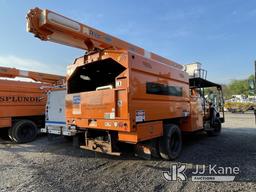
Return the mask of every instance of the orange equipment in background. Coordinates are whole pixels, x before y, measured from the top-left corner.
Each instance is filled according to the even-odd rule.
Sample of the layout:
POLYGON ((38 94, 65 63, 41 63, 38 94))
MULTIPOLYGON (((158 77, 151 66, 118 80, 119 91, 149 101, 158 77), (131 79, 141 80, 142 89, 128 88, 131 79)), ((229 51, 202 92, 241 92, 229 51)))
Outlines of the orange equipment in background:
POLYGON ((19 70, 14 68, 0 67, 0 128, 8 128, 8 134, 10 139, 18 143, 22 143, 31 141, 35 139, 39 128, 44 126, 44 117, 46 101, 46 93, 50 86, 55 85, 60 85, 64 83, 65 77, 57 75, 48 74, 30 71, 19 70), (7 78, 15 78, 18 77, 28 78, 34 80, 34 82, 28 81, 21 81, 17 79, 4 79, 7 78))
POLYGON ((27 14, 27 30, 42 40, 55 42, 89 51, 84 55, 76 59, 73 64, 68 66, 67 77, 66 114, 68 128, 78 130, 82 139, 81 148, 115 155, 120 154, 120 143, 126 143, 135 144, 138 152, 143 152, 154 155, 159 151, 160 156, 165 159, 172 159, 177 158, 181 151, 182 144, 181 131, 192 132, 200 130, 204 130, 211 134, 219 134, 224 117, 220 117, 218 108, 223 109, 223 98, 216 106, 212 105, 210 110, 199 102, 199 96, 204 97, 204 88, 208 86, 217 88, 221 93, 221 86, 210 82, 200 76, 194 76, 201 73, 192 73, 193 77, 183 70, 183 66, 165 58, 95 29, 58 14, 51 11, 34 8, 27 14), (190 96, 190 88, 200 90, 200 95, 190 96))

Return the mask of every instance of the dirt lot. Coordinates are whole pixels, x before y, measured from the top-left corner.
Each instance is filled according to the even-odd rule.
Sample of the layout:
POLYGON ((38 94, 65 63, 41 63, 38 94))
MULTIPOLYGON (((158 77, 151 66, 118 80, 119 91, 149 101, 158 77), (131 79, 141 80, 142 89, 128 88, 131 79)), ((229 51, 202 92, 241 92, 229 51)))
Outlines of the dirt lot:
POLYGON ((182 155, 175 161, 169 162, 158 159, 148 160, 139 159, 130 154, 119 157, 115 157, 72 148, 72 143, 67 141, 63 138, 59 137, 49 141, 47 137, 42 136, 32 143, 19 145, 9 143, 5 140, 1 140, 0 149, 0 191, 107 191, 178 191, 176 190, 186 191, 255 191, 256 187, 256 130, 253 113, 247 114, 227 114, 226 121, 221 135, 217 137, 208 137, 202 133, 186 136, 184 138, 184 145, 182 155), (234 182, 191 182, 191 173, 192 169, 185 171, 188 177, 187 181, 181 182, 164 180, 162 172, 170 170, 170 165, 178 162, 185 163, 190 167, 197 164, 202 165, 217 164, 217 166, 226 166, 239 167, 240 171, 234 182))

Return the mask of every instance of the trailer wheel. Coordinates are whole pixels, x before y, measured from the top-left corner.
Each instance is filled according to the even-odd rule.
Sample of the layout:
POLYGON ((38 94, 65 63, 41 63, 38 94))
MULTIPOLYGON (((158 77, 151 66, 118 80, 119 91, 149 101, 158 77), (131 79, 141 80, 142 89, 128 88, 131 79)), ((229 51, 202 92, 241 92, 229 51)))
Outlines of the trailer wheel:
POLYGON ((159 143, 159 152, 161 157, 166 160, 171 160, 175 159, 180 155, 182 148, 182 139, 181 132, 178 126, 174 124, 168 124, 164 126, 164 133, 162 137, 160 138, 159 143))
POLYGON ((33 141, 36 137, 38 132, 38 129, 35 123, 29 120, 20 120, 16 122, 12 128, 12 137, 15 142, 20 143, 24 143, 33 141))
POLYGON ((216 121, 215 121, 213 126, 213 130, 211 130, 207 131, 207 135, 210 136, 216 136, 220 135, 222 126, 221 127, 221 122, 219 118, 217 118, 216 121))

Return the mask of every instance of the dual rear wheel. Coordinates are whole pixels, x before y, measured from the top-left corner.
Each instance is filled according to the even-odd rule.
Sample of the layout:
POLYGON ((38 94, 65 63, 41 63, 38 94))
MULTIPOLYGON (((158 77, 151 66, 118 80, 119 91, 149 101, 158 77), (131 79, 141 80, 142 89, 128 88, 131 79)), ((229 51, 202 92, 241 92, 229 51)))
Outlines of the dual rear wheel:
MULTIPOLYGON (((182 148, 182 135, 178 125, 174 124, 168 124, 164 125, 164 131, 163 135, 159 140, 159 153, 161 157, 162 158, 166 160, 171 160, 175 159, 180 155, 182 148)), ((220 134, 221 132, 221 123, 219 119, 218 119, 214 122, 213 126, 213 130, 209 131, 207 131, 207 134, 211 136, 216 136, 220 134)))
POLYGON ((159 153, 161 157, 162 158, 166 160, 171 160, 175 159, 180 155, 182 148, 182 135, 180 130, 178 126, 174 124, 167 124, 165 125, 164 126, 164 131, 163 135, 159 140, 159 153))

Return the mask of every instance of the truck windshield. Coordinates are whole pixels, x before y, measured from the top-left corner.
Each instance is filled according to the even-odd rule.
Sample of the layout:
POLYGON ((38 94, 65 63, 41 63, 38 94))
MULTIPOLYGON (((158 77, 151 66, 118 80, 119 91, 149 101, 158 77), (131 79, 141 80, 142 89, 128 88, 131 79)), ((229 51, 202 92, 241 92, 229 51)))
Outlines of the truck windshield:
POLYGON ((91 91, 99 90, 99 89, 107 87, 107 88, 111 88, 115 86, 115 78, 125 70, 126 68, 122 66, 122 65, 110 58, 102 60, 86 64, 77 68, 68 81, 68 93, 75 93, 91 91))

